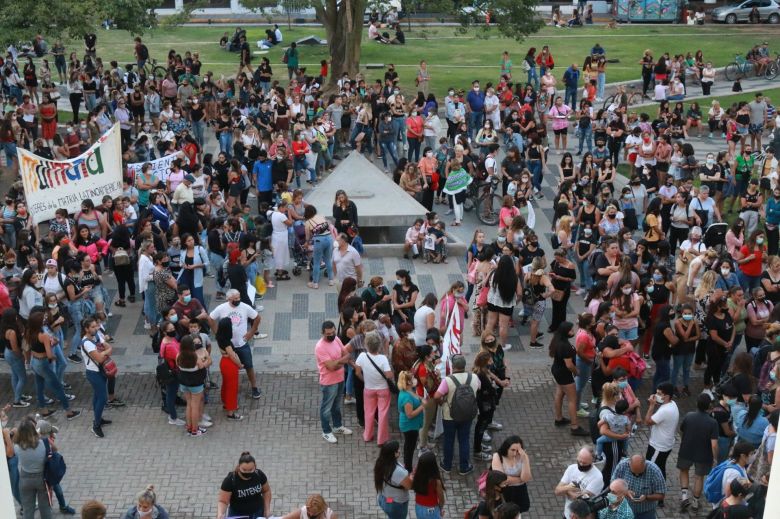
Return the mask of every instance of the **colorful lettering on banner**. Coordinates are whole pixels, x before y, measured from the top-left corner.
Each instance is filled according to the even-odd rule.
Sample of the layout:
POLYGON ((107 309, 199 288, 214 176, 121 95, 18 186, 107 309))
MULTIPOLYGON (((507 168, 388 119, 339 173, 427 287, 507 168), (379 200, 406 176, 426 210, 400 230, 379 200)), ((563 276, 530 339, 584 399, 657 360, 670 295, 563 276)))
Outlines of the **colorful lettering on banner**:
POLYGON ((17 152, 25 195, 33 221, 37 224, 54 218, 56 209, 64 208, 73 213, 79 211, 83 200, 90 199, 98 206, 105 195, 116 197, 122 195, 121 138, 119 128, 116 124, 84 153, 73 159, 67 160, 50 160, 36 155, 20 147, 17 152))

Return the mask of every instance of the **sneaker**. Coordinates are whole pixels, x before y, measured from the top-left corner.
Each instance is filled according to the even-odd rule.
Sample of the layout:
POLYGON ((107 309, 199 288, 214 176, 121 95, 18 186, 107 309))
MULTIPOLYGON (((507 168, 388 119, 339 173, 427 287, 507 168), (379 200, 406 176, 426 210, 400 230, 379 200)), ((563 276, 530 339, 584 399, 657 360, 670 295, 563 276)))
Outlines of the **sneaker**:
POLYGON ((68 413, 66 415, 67 420, 72 420, 78 417, 82 414, 82 412, 78 410, 75 410, 68 413))
POLYGON ((492 459, 492 455, 491 455, 486 452, 479 452, 473 454, 473 458, 479 461, 488 461, 492 459))
POLYGON ((459 475, 464 476, 469 474, 474 471, 474 467, 473 466, 469 466, 467 469, 463 470, 459 470, 459 475))
POLYGON ((185 421, 179 418, 175 419, 168 418, 168 423, 169 425, 178 426, 183 426, 187 423, 185 421))
POLYGON ((211 389, 216 389, 219 387, 215 382, 211 381, 209 381, 208 384, 208 388, 211 389))
POLYGON ((349 396, 345 396, 343 403, 345 405, 355 405, 356 401, 357 400, 353 397, 349 396))
POLYGON ((32 397, 31 395, 23 394, 22 393, 21 400, 25 402, 30 402, 32 401, 32 397))
POLYGON ((126 405, 124 402, 117 398, 114 398, 114 399, 107 402, 108 407, 122 407, 126 405))
POLYGON ((257 332, 254 334, 254 338, 259 340, 266 339, 268 338, 268 334, 257 332))
POLYGON ((99 438, 104 438, 104 434, 101 427, 100 426, 96 427, 94 425, 91 429, 91 430, 94 435, 99 438))
POLYGON ((488 442, 488 443, 492 441, 492 437, 487 431, 483 433, 482 440, 484 442, 488 442))
POLYGON ((346 426, 342 426, 333 429, 333 433, 345 435, 352 435, 353 431, 351 429, 344 427, 346 426))
POLYGON ((145 321, 143 326, 144 330, 150 330, 151 328, 151 324, 149 322, 145 321))
POLYGON ((451 469, 448 469, 444 467, 441 463, 439 463, 439 467, 440 471, 445 473, 448 474, 450 473, 451 469))
POLYGON ((604 454, 603 453, 595 456, 594 461, 594 463, 601 464, 599 463, 604 463, 606 460, 606 458, 604 454))
POLYGON ((491 445, 483 444, 481 446, 482 451, 485 452, 489 453, 492 451, 492 447, 491 445))
POLYGON ((589 416, 589 412, 585 409, 582 409, 582 408, 578 410, 576 414, 579 417, 587 417, 589 416))
POLYGON ((55 414, 58 410, 56 409, 47 409, 37 414, 39 414, 41 418, 47 418, 55 414))
POLYGON ((259 388, 255 387, 256 388, 252 388, 252 398, 255 399, 259 399, 261 396, 261 392, 259 388))
POLYGON ((681 512, 685 512, 691 505, 691 501, 690 499, 686 497, 681 500, 680 505, 680 510, 681 512))
POLYGON ((589 408, 589 404, 586 402, 582 402, 579 404, 579 408, 583 409, 587 409, 589 408))
POLYGON ((202 412, 202 418, 203 420, 213 422, 213 421, 212 417, 208 414, 204 412, 203 414, 202 412))
POLYGON ((106 314, 107 318, 110 318, 114 316, 114 314, 110 311, 106 314))
MULTIPOLYGON (((255 310, 259 313, 263 312, 264 310, 264 306, 262 305, 255 305, 255 310)), ((256 332, 256 336, 258 335, 256 332)))
POLYGON ((54 404, 54 399, 53 399, 49 397, 45 397, 44 400, 44 404, 47 406, 54 404))
POLYGON ((571 422, 570 421, 569 419, 564 417, 565 418, 563 418, 559 420, 554 420, 554 424, 556 427, 560 427, 566 425, 567 425, 571 422))
POLYGON ((104 425, 109 425, 113 423, 112 420, 105 419, 101 418, 101 423, 100 421, 101 427, 104 425))
POLYGON ((503 349, 505 352, 510 350, 512 349, 512 345, 510 344, 506 344, 502 345, 503 349))
POLYGON ((72 390, 72 386, 71 384, 63 383, 62 382, 62 386, 63 390, 72 390))
POLYGON ((503 429, 503 425, 499 423, 495 422, 492 422, 488 425, 488 429, 491 430, 495 431, 499 431, 503 429))
POLYGON ((427 446, 420 446, 418 450, 419 454, 418 457, 425 453, 430 451, 431 449, 427 446))
POLYGON ((697 512, 699 511, 700 503, 698 498, 694 496, 691 499, 691 507, 692 511, 697 512))
POLYGON ((77 511, 73 508, 67 505, 60 507, 59 509, 62 514, 69 515, 75 515, 77 511))
POLYGON ((593 397, 591 401, 591 404, 594 405, 598 404, 599 400, 597 397, 593 397))
POLYGON ((580 426, 579 426, 575 429, 571 429, 570 431, 572 436, 578 436, 582 437, 586 436, 590 436, 590 433, 584 429, 580 426))
POLYGON ((445 215, 449 215, 453 214, 453 210, 452 209, 448 209, 445 213, 445 215))
POLYGON ((194 430, 190 431, 189 432, 189 436, 192 437, 196 437, 204 435, 206 433, 206 429, 200 428, 200 427, 194 430))
POLYGON ((587 291, 583 288, 581 288, 576 291, 577 296, 578 295, 583 295, 587 293, 587 291))
POLYGON ((205 418, 200 420, 199 424, 198 424, 200 428, 208 428, 213 426, 213 424, 212 422, 205 419, 205 418))
POLYGON ((75 395, 71 394, 65 394, 67 401, 72 401, 76 399, 75 395))
POLYGON ((244 416, 234 412, 232 413, 227 415, 226 418, 230 420, 236 421, 240 421, 244 419, 244 416))
POLYGON ((18 402, 14 402, 12 405, 12 407, 17 408, 25 408, 30 406, 30 403, 25 401, 20 401, 18 402))
POLYGON ((336 437, 331 433, 323 433, 322 436, 325 441, 329 443, 334 444, 338 441, 336 437))
POLYGON ((530 347, 535 349, 539 349, 543 348, 543 344, 537 341, 533 341, 535 342, 530 342, 529 345, 530 347))
POLYGON ((68 356, 68 360, 74 363, 81 363, 82 361, 82 359, 79 354, 75 353, 73 354, 68 356))

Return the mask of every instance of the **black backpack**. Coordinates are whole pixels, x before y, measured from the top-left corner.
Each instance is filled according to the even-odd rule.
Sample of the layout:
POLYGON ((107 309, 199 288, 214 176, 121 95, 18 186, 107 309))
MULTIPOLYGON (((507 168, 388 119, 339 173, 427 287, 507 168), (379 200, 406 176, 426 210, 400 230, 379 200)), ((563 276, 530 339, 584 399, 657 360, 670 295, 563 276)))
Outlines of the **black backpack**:
POLYGON ((478 415, 478 409, 476 395, 470 384, 470 382, 473 374, 469 373, 464 384, 461 384, 453 374, 450 378, 455 386, 452 398, 449 404, 451 417, 454 422, 464 423, 472 421, 478 415))

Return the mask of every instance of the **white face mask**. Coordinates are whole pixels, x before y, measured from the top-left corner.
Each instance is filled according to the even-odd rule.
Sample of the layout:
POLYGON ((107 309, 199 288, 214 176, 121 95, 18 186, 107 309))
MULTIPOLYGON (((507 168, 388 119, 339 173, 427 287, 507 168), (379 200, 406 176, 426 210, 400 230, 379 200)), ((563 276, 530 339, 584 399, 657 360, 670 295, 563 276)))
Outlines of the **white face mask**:
POLYGON ((627 295, 632 293, 633 289, 630 287, 626 287, 621 290, 623 294, 627 295))
POLYGON ((655 397, 656 402, 659 404, 663 404, 664 402, 664 397, 656 394, 655 397))
POLYGON ((433 155, 433 153, 434 152, 430 151, 425 153, 426 157, 432 157, 433 155))

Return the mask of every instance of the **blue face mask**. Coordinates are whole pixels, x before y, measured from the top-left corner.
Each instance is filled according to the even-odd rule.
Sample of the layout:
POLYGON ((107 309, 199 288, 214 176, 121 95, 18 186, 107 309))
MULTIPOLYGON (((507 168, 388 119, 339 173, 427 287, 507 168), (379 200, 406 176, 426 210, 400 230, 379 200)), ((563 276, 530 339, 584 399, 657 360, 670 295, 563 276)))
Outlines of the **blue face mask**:
POLYGON ((662 274, 654 274, 653 276, 653 280, 656 282, 662 282, 664 278, 662 274))
POLYGON ((737 399, 725 399, 726 404, 730 407, 731 407, 737 404, 737 399))
POLYGON ((191 294, 183 297, 183 301, 185 304, 189 304, 191 302, 192 298, 191 294))
POLYGON ((769 378, 774 382, 775 381, 777 381, 777 375, 775 371, 771 371, 769 374, 769 378))
POLYGON ((619 389, 624 389, 628 386, 628 382, 626 381, 619 381, 618 384, 619 389))
POLYGON ((178 322, 178 315, 174 314, 176 315, 171 316, 169 319, 170 322, 175 324, 176 323, 178 322))
POLYGON ((686 321, 690 321, 694 319, 692 318, 695 317, 691 314, 685 314, 681 317, 686 321))
POLYGON ((614 504, 618 501, 618 497, 616 494, 609 492, 606 497, 607 497, 609 504, 614 504))

